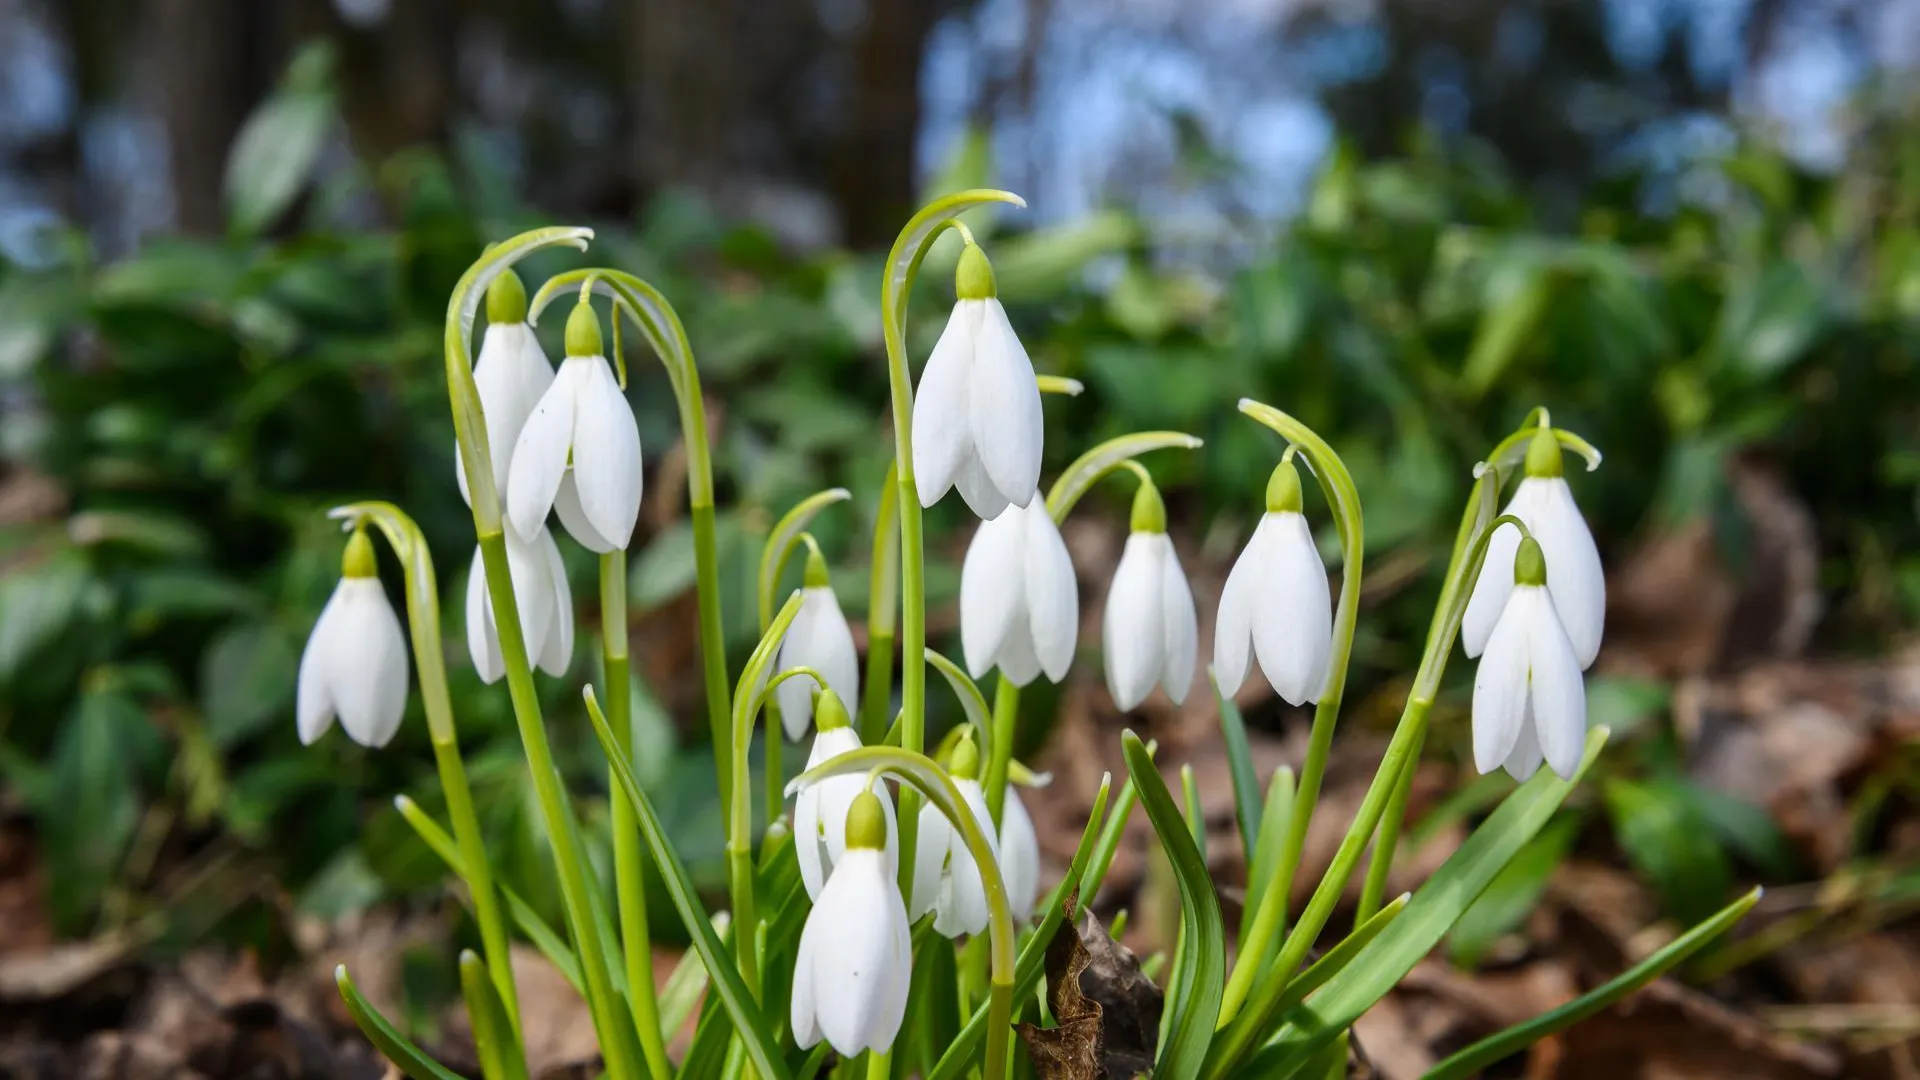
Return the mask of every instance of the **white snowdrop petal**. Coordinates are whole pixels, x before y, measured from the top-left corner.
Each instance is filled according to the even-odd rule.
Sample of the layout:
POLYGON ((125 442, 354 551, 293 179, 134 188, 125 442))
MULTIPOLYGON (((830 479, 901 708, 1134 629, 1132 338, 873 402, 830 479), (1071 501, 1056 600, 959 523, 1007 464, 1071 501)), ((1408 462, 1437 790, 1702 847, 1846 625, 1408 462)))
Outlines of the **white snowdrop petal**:
POLYGON ((1042 670, 1041 663, 1035 652, 1031 634, 1025 619, 1023 618, 1010 629, 997 654, 996 660, 1001 676, 1016 686, 1023 687, 1031 683, 1040 676, 1042 670))
POLYGON ((1525 707, 1525 714, 1514 746, 1501 766, 1517 781, 1524 783, 1536 773, 1543 762, 1542 751, 1537 736, 1530 700, 1525 707))
POLYGON ((921 808, 918 820, 917 845, 911 893, 907 903, 910 919, 916 922, 933 909, 940 898, 952 836, 951 825, 937 808, 927 804, 921 808))
POLYGON ((1230 698, 1245 681, 1252 648, 1252 615, 1256 600, 1254 594, 1258 581, 1258 548, 1251 540, 1235 561, 1223 586, 1217 611, 1213 643, 1213 669, 1220 691, 1230 698))
POLYGON ((570 469, 564 474, 554 500, 554 509, 562 525, 574 540, 597 554, 606 554, 616 550, 617 544, 599 533, 587 516, 579 500, 579 492, 574 470, 570 469))
POLYGON ((317 618, 303 651, 297 678, 297 730, 303 745, 310 745, 324 735, 336 718, 331 690, 332 655, 335 650, 338 626, 337 614, 340 607, 340 591, 337 586, 317 618))
POLYGON ((1022 520, 1011 511, 999 517, 979 524, 963 560, 959 609, 963 653, 971 676, 978 679, 996 664, 996 656, 1016 619, 1024 621, 1025 600, 1022 520))
POLYGON ((1318 697, 1322 686, 1313 680, 1321 666, 1318 640, 1323 622, 1331 620, 1325 610, 1327 591, 1325 575, 1304 516, 1290 512, 1268 514, 1250 547, 1259 548, 1251 622, 1254 649, 1262 669, 1275 691, 1290 704, 1299 705, 1318 697))
POLYGON ((1606 583, 1597 546, 1564 478, 1528 479, 1522 483, 1540 486, 1529 524, 1546 560, 1547 585, 1557 612, 1582 670, 1591 665, 1599 650, 1604 628, 1606 583))
MULTIPOLYGON (((1519 531, 1510 524, 1501 524, 1489 538, 1485 556, 1462 619, 1460 637, 1466 656, 1472 658, 1481 655, 1513 589, 1514 562, 1521 537, 1519 531)), ((1520 518, 1521 491, 1517 491, 1506 512, 1520 518)), ((1527 481, 1522 481, 1523 492, 1527 481)))
POLYGON ((1471 719, 1476 767, 1484 774, 1500 766, 1509 756, 1525 722, 1527 709, 1531 635, 1537 601, 1544 598, 1538 588, 1515 589, 1490 636, 1475 677, 1471 719))
POLYGON ((1032 498, 1039 480, 1043 435, 1041 403, 1032 364, 997 299, 989 298, 978 302, 983 308, 976 341, 970 398, 972 441, 983 470, 1002 497, 1013 503, 1032 498))
POLYGON ((825 932, 825 919, 815 919, 811 911, 804 925, 796 955, 795 972, 790 999, 789 1019, 791 1031, 800 1049, 809 1049, 820 1041, 821 1033, 816 1006, 815 971, 820 949, 820 940, 825 932))
POLYGON ((980 317, 979 305, 963 301, 956 304, 943 331, 929 357, 916 391, 912 419, 913 474, 923 507, 933 506, 953 485, 953 479, 963 459, 972 454, 970 421, 967 414, 969 374, 980 317))
MULTIPOLYGON (((850 626, 831 587, 817 586, 805 590, 802 613, 807 616, 807 635, 794 654, 794 661, 815 668, 825 677, 827 684, 850 710, 857 708, 859 700, 858 660, 850 626)), ((812 679, 794 679, 782 685, 781 690, 796 684, 803 702, 802 735, 811 718, 813 683, 812 679)), ((790 628, 787 643, 795 640, 796 632, 790 628)), ((784 660, 787 654, 783 643, 782 667, 791 666, 784 660)), ((786 699, 782 697, 783 720, 787 714, 786 699)), ((789 738, 800 738, 789 725, 789 738)))
POLYGON ((377 578, 347 578, 338 587, 344 595, 339 630, 331 651, 332 696, 338 708, 341 725, 355 741, 374 749, 386 745, 396 733, 404 713, 408 684, 407 644, 400 623, 377 578))
POLYGON ((1583 755, 1587 729, 1585 695, 1581 671, 1574 647, 1555 612, 1550 596, 1537 605, 1529 641, 1531 661, 1530 702, 1538 744, 1549 766, 1564 779, 1571 779, 1583 755))
POLYGON ((471 660, 482 681, 490 686, 504 675, 505 664, 492 613, 480 549, 476 547, 468 578, 466 594, 466 633, 471 660))
POLYGON ((1009 906, 1016 922, 1030 918, 1037 897, 1040 878, 1040 857, 1036 830, 1016 788, 1010 785, 1006 790, 999 835, 1000 859, 1009 906))
POLYGON ((582 391, 582 378, 589 372, 574 358, 569 358, 532 412, 514 445, 505 496, 508 523, 521 538, 531 538, 544 524, 566 470, 574 432, 577 395, 582 391))
POLYGON ((962 457, 954 472, 953 483, 972 513, 983 520, 989 520, 1001 516, 1012 503, 994 484, 976 454, 970 452, 962 457))
POLYGON ((631 540, 643 492, 642 453, 637 425, 631 408, 606 360, 600 357, 570 358, 568 362, 589 364, 589 374, 582 378, 573 438, 575 475, 582 509, 598 535, 612 542, 616 548, 625 549, 631 540))
MULTIPOLYGON (((490 324, 484 332, 481 350, 474 368, 474 380, 483 412, 496 492, 505 490, 512 453, 525 422, 554 379, 553 370, 530 327, 524 323, 490 324)), ((459 477, 465 499, 465 478, 462 470, 459 477)))
POLYGON ((1107 686, 1117 708, 1129 712, 1147 697, 1166 665, 1161 563, 1165 555, 1159 542, 1167 540, 1164 534, 1134 533, 1128 537, 1112 581, 1103 616, 1103 648, 1107 686))
MULTIPOLYGON (((573 653, 575 630, 572 599, 562 559, 550 532, 542 530, 534 546, 545 565, 543 577, 551 598, 549 622, 540 641, 540 651, 537 659, 539 668, 554 677, 563 676, 570 666, 573 653)), ((529 638, 529 649, 533 648, 533 639, 529 638)))
POLYGON ((843 1056, 852 1056, 867 1048, 867 1037, 885 1008, 884 993, 891 983, 890 963, 894 936, 890 931, 892 890, 883 878, 877 850, 854 851, 834 872, 821 896, 824 930, 814 957, 815 1006, 822 1034, 843 1056))
POLYGON ((796 855, 804 886, 810 898, 818 901, 830 863, 825 841, 824 823, 820 813, 821 785, 815 784, 802 790, 796 800, 793 822, 796 855))
POLYGON ((1197 658, 1197 613, 1189 584, 1172 543, 1168 539, 1161 568, 1162 608, 1165 641, 1164 664, 1161 681, 1170 698, 1176 705, 1183 704, 1193 682, 1197 658))
POLYGON ((1025 514, 1025 589, 1034 655, 1050 681, 1058 683, 1071 667, 1077 640, 1079 609, 1077 581, 1071 559, 1060 533, 1042 499, 1036 499, 1029 506, 1008 511, 1025 514))

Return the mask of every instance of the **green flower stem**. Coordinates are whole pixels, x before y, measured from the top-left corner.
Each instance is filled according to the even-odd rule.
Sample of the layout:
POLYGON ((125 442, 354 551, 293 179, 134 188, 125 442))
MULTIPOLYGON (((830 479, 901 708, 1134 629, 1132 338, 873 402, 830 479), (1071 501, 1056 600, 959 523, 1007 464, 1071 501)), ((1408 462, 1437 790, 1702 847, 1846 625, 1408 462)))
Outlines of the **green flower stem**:
MULTIPOLYGON (((803 531, 819 510, 851 497, 845 488, 833 488, 814 494, 792 508, 775 526, 764 545, 758 570, 756 596, 760 630, 763 634, 770 624, 778 581, 790 557, 804 537, 810 545, 814 542, 803 531)), ((782 729, 778 701, 769 700, 765 706, 768 716, 765 762, 766 820, 768 824, 778 820, 783 808, 784 768, 781 761, 784 742, 777 735, 782 729)), ((816 678, 822 687, 825 682, 816 678)))
POLYGON ((866 677, 860 704, 858 729, 863 743, 874 744, 886 733, 892 689, 892 663, 898 616, 901 568, 899 534, 897 462, 890 462, 877 507, 872 549, 867 630, 866 677))
POLYGON ((415 522, 395 505, 384 502, 364 502, 341 508, 332 515, 353 522, 370 521, 381 531, 401 564, 404 576, 410 638, 433 751, 476 920, 480 932, 487 967, 511 1029, 517 1057, 521 1034, 517 995, 510 962, 509 940, 458 742, 450 701, 441 636, 437 581, 429 549, 415 522))
POLYGON ((998 826, 1001 822, 1007 787, 1021 693, 1021 689, 1002 673, 998 680, 993 706, 991 738, 988 742, 988 754, 983 787, 993 822, 998 826))
POLYGON ((1000 867, 987 836, 944 769, 923 754, 884 746, 870 746, 850 751, 803 774, 789 787, 792 792, 832 776, 863 772, 878 767, 904 781, 902 790, 914 789, 947 817, 962 837, 980 871, 989 913, 989 989, 985 1053, 980 1066, 985 1080, 1003 1080, 1007 1073, 1015 973, 1015 930, 1000 867))
MULTIPOLYGON (((654 988, 643 845, 631 802, 617 797, 612 800, 611 825, 618 912, 630 1012, 649 1073, 657 1077, 672 1076, 672 1068, 666 1055, 654 988)), ((625 550, 615 550, 600 557, 600 591, 607 716, 620 753, 632 764, 631 673, 628 644, 627 605, 627 563, 625 550)), ((609 777, 609 791, 617 791, 617 778, 609 777)))
POLYGON ((723 815, 731 802, 728 786, 734 774, 727 735, 731 708, 720 602, 713 475, 709 433, 697 365, 684 326, 670 302, 649 283, 630 273, 609 269, 588 269, 565 272, 547 280, 529 303, 528 322, 534 322, 547 304, 566 290, 578 287, 608 296, 638 325, 666 370, 678 406, 687 456, 689 512, 694 542, 699 640, 708 717, 723 815))
POLYGON ((1245 950, 1237 955, 1223 998, 1219 1021, 1224 1026, 1236 1017, 1261 971, 1267 970, 1274 939, 1285 924, 1292 883, 1302 857, 1309 821, 1318 798, 1343 693, 1355 630, 1363 557, 1363 519, 1357 489, 1339 456, 1310 428, 1283 412, 1250 399, 1242 399, 1239 410, 1283 436, 1306 457, 1333 510, 1342 548, 1342 581, 1334 617, 1328 679, 1318 701, 1276 878, 1265 889, 1245 950))

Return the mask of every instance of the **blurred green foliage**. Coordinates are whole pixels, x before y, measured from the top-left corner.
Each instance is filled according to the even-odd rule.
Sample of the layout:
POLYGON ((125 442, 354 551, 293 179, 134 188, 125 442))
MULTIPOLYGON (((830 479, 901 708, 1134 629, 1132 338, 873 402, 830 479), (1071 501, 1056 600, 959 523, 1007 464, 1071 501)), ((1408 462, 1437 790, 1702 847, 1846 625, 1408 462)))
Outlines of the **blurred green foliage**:
MULTIPOLYGON (((1362 690, 1402 671, 1417 651, 1474 461, 1537 402, 1608 452, 1604 469, 1573 481, 1606 549, 1704 517, 1736 571, 1746 535, 1723 468, 1734 455, 1759 454, 1783 470, 1818 522, 1828 646, 1871 646, 1920 612, 1914 320, 1920 316, 1920 137, 1894 124, 1844 176, 1813 177, 1755 146, 1701 170, 1701 198, 1663 215, 1641 214, 1632 182, 1596 191, 1569 219, 1545 220, 1517 185, 1473 150, 1420 144, 1393 161, 1334 157, 1301 217, 1281 226, 1200 228, 1115 211, 1031 230, 1007 215, 978 224, 1038 370, 1084 379, 1084 397, 1048 400, 1048 472, 1097 440, 1146 427, 1188 430, 1208 440, 1203 452, 1157 460, 1175 526, 1209 558, 1227 559, 1260 510, 1259 493, 1278 446, 1231 408, 1242 395, 1277 403, 1322 431, 1347 460, 1367 502, 1369 566, 1394 570, 1364 619, 1356 673, 1362 690)), ((474 168, 418 154, 311 187, 313 115, 331 108, 323 73, 297 65, 237 147, 228 178, 234 229, 228 238, 159 240, 128 259, 98 266, 77 237, 58 267, 0 269, 0 404, 13 507, 50 482, 58 509, 0 515, 0 775, 40 820, 58 927, 75 934, 193 899, 203 879, 165 870, 239 855, 267 866, 306 909, 326 914, 438 881, 437 867, 383 800, 400 791, 436 806, 424 724, 410 718, 393 748, 370 755, 337 738, 302 751, 290 715, 299 649, 336 576, 339 540, 322 511, 347 499, 392 498, 416 516, 434 548, 445 598, 461 596, 472 536, 456 490, 438 341, 448 288, 486 241, 542 222, 474 168), (390 229, 338 229, 338 207, 371 197, 388 210, 390 229)), ((729 642, 744 650, 754 630, 751 587, 760 531, 796 499, 834 483, 853 488, 856 508, 820 520, 846 606, 864 607, 866 536, 888 452, 874 254, 784 251, 764 229, 720 221, 696 196, 668 195, 634 222, 601 229, 591 258, 654 280, 685 315, 714 411, 729 642)), ((1722 903, 1731 867, 1790 874, 1765 815, 1693 791, 1656 753, 1651 773, 1609 780, 1603 803, 1624 851, 1679 915, 1722 903)), ((503 693, 484 691, 466 663, 457 603, 447 613, 457 717, 504 878, 526 897, 556 903, 503 693)), ((712 868, 719 839, 709 763, 690 680, 636 689, 643 774, 691 864, 712 868)), ((1572 825, 1555 825, 1498 884, 1454 947, 1470 959, 1514 923, 1573 841, 1572 825)), ((692 587, 691 538, 671 520, 645 537, 633 563, 632 600, 640 614, 682 603, 692 587)), ((673 404, 659 368, 636 362, 631 390, 653 472, 648 498, 677 506, 673 404)), ((595 651, 585 641, 568 680, 544 680, 560 762, 581 791, 605 783, 576 703, 595 651)), ((965 516, 948 504, 929 513, 933 601, 952 600, 965 516)), ((1665 711, 1663 688, 1603 677, 1594 681, 1595 719, 1644 721, 1665 711)), ((914 355, 924 356, 945 314, 944 286, 915 304, 914 355)), ((569 546, 576 596, 591 597, 592 558, 569 546)), ((972 155, 940 187, 984 180, 972 155)), ((530 283, 566 264, 545 259, 528 268, 530 283)))

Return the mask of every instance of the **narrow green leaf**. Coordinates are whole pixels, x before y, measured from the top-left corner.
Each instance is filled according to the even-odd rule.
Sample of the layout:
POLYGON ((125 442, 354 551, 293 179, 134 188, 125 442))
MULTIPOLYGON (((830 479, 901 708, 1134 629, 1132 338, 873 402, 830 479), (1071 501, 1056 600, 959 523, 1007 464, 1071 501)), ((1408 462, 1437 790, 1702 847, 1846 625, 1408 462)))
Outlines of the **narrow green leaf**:
POLYGON ((931 648, 924 649, 926 659, 944 676, 960 701, 968 721, 974 727, 982 758, 988 757, 991 722, 991 713, 983 693, 971 677, 954 662, 931 648))
POLYGON ((1711 914, 1730 891, 1733 870, 1711 824, 1698 813, 1693 803, 1669 788, 1611 777, 1603 787, 1604 800, 1614 827, 1615 837, 1631 863, 1657 890, 1667 911, 1685 923, 1697 921, 1711 914))
POLYGON ((1485 891, 1457 920, 1448 935, 1448 945, 1455 963, 1470 967, 1478 964, 1497 940, 1518 926, 1536 905, 1555 869, 1560 865, 1579 832, 1581 822, 1577 816, 1562 815, 1529 841, 1494 878, 1485 891))
POLYGON ((397 1030, 362 997, 352 982, 346 967, 343 963, 335 971, 336 983, 351 1017, 369 1040, 390 1062, 414 1080, 465 1080, 457 1074, 434 1061, 397 1030))
POLYGON ((225 191, 231 225, 239 233, 252 234, 271 224, 303 189, 320 155, 335 118, 334 96, 328 76, 332 61, 332 49, 323 43, 306 46, 296 57, 280 87, 249 116, 236 137, 226 166, 225 191))
POLYGON ((1250 868, 1254 865, 1262 814, 1261 793, 1243 717, 1234 702, 1220 691, 1209 673, 1209 685, 1213 690, 1219 710, 1223 737, 1226 747, 1235 799, 1236 818, 1241 838, 1244 864, 1250 868))
POLYGON ((1170 1038, 1159 1047, 1154 1073, 1158 1080, 1191 1080, 1199 1075, 1215 1028, 1224 989, 1225 965, 1224 929, 1218 903, 1204 860, 1143 743, 1130 731, 1123 734, 1123 748, 1130 774, 1140 792, 1141 801, 1176 874, 1182 898, 1182 926, 1188 940, 1173 981, 1184 991, 1166 1005, 1175 1015, 1169 1027, 1170 1038))
POLYGON ((1411 898, 1411 894, 1402 894, 1383 908, 1289 983, 1285 991, 1276 1002, 1274 1014, 1283 1017, 1314 991, 1345 969, 1356 955, 1405 909, 1411 898))
MULTIPOLYGON (((1278 875, 1294 801, 1294 774, 1290 768, 1281 765, 1274 773, 1268 787, 1256 844, 1249 865, 1246 895, 1238 932, 1237 953, 1244 954, 1247 934, 1255 921, 1254 915, 1265 900, 1267 891, 1278 875)), ((1285 919, 1277 928, 1284 931, 1285 919)), ((1276 948, 1281 935, 1275 934, 1276 948)))
POLYGON ((1439 1063, 1425 1075, 1424 1080, 1448 1080, 1475 1075, 1488 1066, 1519 1051, 1542 1038, 1565 1029, 1608 1008, 1674 967, 1734 926, 1759 900, 1763 890, 1756 888, 1612 980, 1569 1003, 1475 1043, 1439 1063))
POLYGON ((478 1057, 488 1080, 528 1080, 528 1069, 514 1038, 512 1028, 484 961, 471 950, 463 950, 459 958, 460 980, 469 1015, 478 1057))
MULTIPOLYGON (((669 1039, 682 1028, 698 1006, 709 984, 709 977, 704 964, 697 953, 689 951, 683 955, 681 960, 669 977, 658 998, 663 1036, 669 1039)), ((716 933, 724 943, 730 932, 730 919, 725 912, 715 915, 713 921, 716 933)))

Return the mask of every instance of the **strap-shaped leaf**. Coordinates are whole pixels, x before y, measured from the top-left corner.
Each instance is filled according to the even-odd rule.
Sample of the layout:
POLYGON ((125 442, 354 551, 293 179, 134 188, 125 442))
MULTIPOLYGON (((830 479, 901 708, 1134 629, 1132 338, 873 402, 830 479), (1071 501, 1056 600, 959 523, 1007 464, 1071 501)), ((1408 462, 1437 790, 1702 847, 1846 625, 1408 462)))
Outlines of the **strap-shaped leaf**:
POLYGON ((350 978, 346 965, 336 966, 335 979, 350 1016, 383 1056, 413 1080, 464 1080, 460 1076, 433 1060, 403 1035, 362 997, 350 978))
POLYGON ((485 963, 472 950, 463 950, 459 958, 460 981, 470 1020, 477 1052, 488 1080, 528 1080, 528 1069, 523 1056, 513 1037, 513 1032, 497 991, 491 981, 485 963))
POLYGON ((1241 838, 1244 864, 1251 867, 1257 843, 1262 810, 1262 794, 1251 755, 1250 745, 1242 715, 1232 700, 1221 692, 1210 671, 1207 679, 1214 693, 1220 714, 1223 738, 1227 752, 1235 802, 1236 818, 1241 838))
POLYGON ((622 792, 633 806, 636 820, 660 874, 661 880, 710 976, 712 990, 723 1005, 752 1064, 763 1080, 789 1080, 779 1049, 765 1035, 770 1028, 715 933, 685 867, 671 843, 657 815, 618 748, 618 744, 589 686, 586 690, 588 714, 622 792))
POLYGON ((1186 940, 1173 981, 1183 991, 1167 1005, 1173 1016, 1168 1029, 1169 1037, 1159 1048, 1154 1073, 1157 1080, 1191 1080, 1199 1075, 1215 1026, 1224 989, 1225 967, 1224 927, 1211 877, 1180 812, 1140 738, 1129 731, 1123 734, 1123 751, 1142 804, 1174 870, 1182 900, 1181 918, 1186 940))
POLYGON ((1439 1063, 1425 1075, 1424 1080, 1447 1080, 1474 1075, 1493 1063, 1520 1051, 1545 1036, 1561 1031, 1613 1005, 1677 965, 1736 924, 1759 901, 1763 890, 1756 888, 1612 980, 1566 1004, 1474 1043, 1439 1063))

